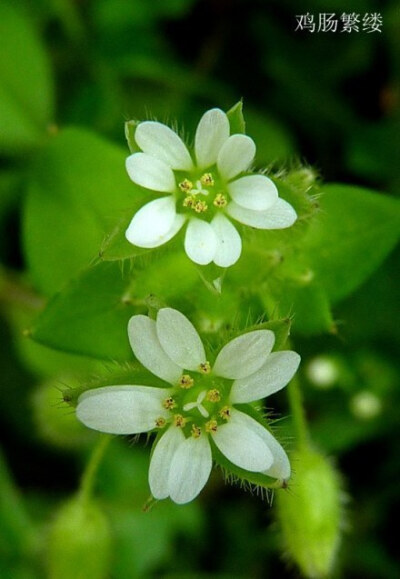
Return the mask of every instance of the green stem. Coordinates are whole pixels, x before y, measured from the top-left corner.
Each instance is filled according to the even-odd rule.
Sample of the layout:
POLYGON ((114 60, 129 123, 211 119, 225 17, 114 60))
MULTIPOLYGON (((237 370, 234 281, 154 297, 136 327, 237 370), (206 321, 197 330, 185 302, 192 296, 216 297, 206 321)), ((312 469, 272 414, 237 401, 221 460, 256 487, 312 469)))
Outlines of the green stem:
POLYGON ((96 476, 98 469, 108 445, 112 437, 109 435, 102 435, 98 443, 95 447, 81 479, 81 484, 79 492, 79 496, 82 501, 86 501, 89 499, 92 492, 96 476))
POLYGON ((297 443, 299 448, 308 446, 309 440, 308 426, 307 424, 300 385, 298 378, 295 376, 288 385, 288 394, 291 413, 293 423, 296 435, 297 443))

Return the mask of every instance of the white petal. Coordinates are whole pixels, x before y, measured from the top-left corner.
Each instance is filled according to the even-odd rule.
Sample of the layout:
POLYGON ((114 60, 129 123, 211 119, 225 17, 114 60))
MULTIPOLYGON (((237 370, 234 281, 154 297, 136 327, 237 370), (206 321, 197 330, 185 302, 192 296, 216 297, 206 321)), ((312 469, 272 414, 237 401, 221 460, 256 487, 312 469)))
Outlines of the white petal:
POLYGON ((261 175, 250 175, 237 179, 228 185, 228 191, 235 203, 247 209, 258 211, 265 211, 274 205, 278 198, 278 191, 274 183, 268 177, 261 175))
POLYGON ((216 163, 219 152, 221 148, 229 136, 230 129, 228 117, 222 110, 215 108, 208 111, 202 116, 197 128, 195 138, 195 149, 197 164, 200 168, 205 168, 216 163))
POLYGON ((143 315, 135 315, 129 320, 128 329, 128 334, 131 347, 136 357, 143 365, 146 368, 156 376, 172 384, 176 384, 182 373, 181 368, 172 361, 167 355, 163 349, 158 338, 156 330, 156 322, 148 317, 143 315))
POLYGON ((242 245, 240 236, 236 229, 227 218, 220 213, 218 213, 212 220, 211 225, 217 237, 217 249, 213 260, 215 264, 221 267, 228 267, 234 264, 239 258, 241 253, 242 245))
POLYGON ((258 370, 266 361, 272 349, 275 338, 273 332, 266 330, 256 330, 237 337, 224 346, 218 355, 212 372, 218 376, 232 379, 243 378, 249 376, 258 370))
POLYGON ((192 217, 189 222, 185 237, 185 250, 189 258, 196 263, 202 265, 207 265, 214 259, 217 249, 217 238, 214 230, 209 223, 192 217))
POLYGON ((245 208, 232 201, 227 207, 226 210, 229 215, 241 223, 260 229, 281 229, 289 227, 296 221, 297 215, 291 205, 282 199, 278 199, 270 209, 263 211, 257 211, 245 208))
POLYGON ((158 388, 143 386, 119 385, 94 389, 86 392, 79 397, 76 413, 78 419, 90 428, 103 432, 115 434, 134 434, 149 431, 156 427, 155 422, 158 417, 168 417, 168 411, 163 408, 162 403, 169 395, 169 389, 158 388))
POLYGON ((229 461, 243 469, 253 472, 261 472, 271 467, 273 460, 272 453, 264 441, 254 429, 251 423, 255 421, 250 417, 245 414, 233 409, 231 415, 229 422, 218 428, 217 432, 213 436, 213 440, 221 452, 227 457, 229 461))
POLYGON ((218 156, 217 164, 220 175, 227 180, 231 179, 249 168, 255 156, 256 148, 254 141, 248 136, 240 134, 236 134, 231 136, 226 140, 221 149, 218 156))
POLYGON ((176 214, 174 198, 171 196, 167 196, 150 202, 143 206, 134 216, 125 234, 128 241, 133 244, 145 248, 152 248, 160 246, 170 240, 179 230, 185 221, 185 216, 176 214))
POLYGON ((158 122, 147 121, 139 124, 135 133, 135 139, 139 147, 146 153, 164 162, 170 167, 177 170, 192 170, 193 164, 190 155, 182 139, 171 129, 167 126, 158 122))
POLYGON ((169 308, 163 308, 158 312, 156 324, 157 335, 163 349, 172 360, 176 364, 183 369, 194 370, 198 370, 199 364, 206 362, 206 357, 203 345, 199 336, 193 325, 183 314, 176 310, 169 308))
POLYGON ((169 483, 168 485, 171 464, 178 447, 183 443, 185 439, 182 430, 174 426, 172 426, 164 433, 156 445, 151 457, 149 471, 149 484, 152 495, 159 500, 169 497, 169 483))
POLYGON ((232 412, 232 417, 234 416, 237 421, 238 417, 241 422, 246 424, 250 430, 251 430, 262 439, 269 449, 273 457, 273 464, 262 473, 280 480, 285 480, 289 479, 291 470, 289 460, 286 453, 282 447, 269 431, 255 420, 243 413, 233 409, 232 412))
POLYGON ((207 436, 203 435, 196 439, 192 437, 185 440, 178 448, 175 453, 171 466, 169 477, 169 484, 170 496, 173 501, 179 504, 183 504, 191 501, 198 495, 208 480, 212 466, 212 458, 210 445, 207 436))
POLYGON ((290 381, 297 370, 300 362, 300 357, 296 352, 290 351, 282 351, 271 353, 261 368, 253 374, 247 377, 235 381, 232 386, 230 398, 232 403, 246 403, 264 398, 280 390, 290 381))
POLYGON ((172 170, 165 162, 144 153, 135 153, 126 159, 126 168, 129 176, 133 182, 145 188, 160 192, 173 192, 176 187, 175 178, 172 170))

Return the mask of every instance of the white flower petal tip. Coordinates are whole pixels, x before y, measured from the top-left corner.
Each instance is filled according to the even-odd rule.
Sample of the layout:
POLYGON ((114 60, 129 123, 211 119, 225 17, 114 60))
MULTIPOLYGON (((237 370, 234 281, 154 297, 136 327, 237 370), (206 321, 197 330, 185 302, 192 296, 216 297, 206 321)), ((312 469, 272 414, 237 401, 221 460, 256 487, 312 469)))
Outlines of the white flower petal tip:
POLYGON ((155 428, 157 417, 168 417, 168 412, 163 408, 162 403, 166 396, 166 389, 143 386, 120 385, 118 386, 109 386, 88 391, 80 396, 76 412, 77 418, 88 427, 102 432, 114 434, 135 434, 149 431, 155 428))
POLYGON ((286 453, 280 444, 268 430, 258 422, 246 414, 240 411, 234 409, 232 412, 232 418, 234 423, 248 429, 262 439, 264 443, 268 448, 272 456, 272 460, 270 466, 260 472, 264 474, 282 481, 289 480, 291 471, 289 460, 286 453))
POLYGON ((217 162, 218 169, 222 177, 227 180, 230 180, 249 168, 254 159, 256 151, 256 147, 254 141, 248 136, 240 134, 236 134, 229 137, 222 146, 219 152, 217 162))
POLYGON ((214 374, 226 378, 235 379, 244 378, 256 372, 265 362, 272 349, 275 339, 273 332, 266 330, 256 330, 237 337, 224 346, 217 356, 213 370, 214 374))
POLYGON ((280 390, 287 385, 298 369, 300 362, 300 357, 296 352, 290 351, 281 351, 272 353, 268 356, 266 362, 254 373, 244 378, 236 380, 232 385, 231 394, 231 403, 246 403, 262 399, 280 390))
POLYGON ((197 164, 200 168, 206 168, 216 163, 220 151, 223 145, 229 136, 230 128, 228 117, 222 110, 216 108, 208 111, 202 116, 197 128, 195 138, 195 149, 197 164))
POLYGON ((212 219, 211 226, 217 238, 217 244, 215 254, 213 259, 214 263, 220 267, 229 267, 235 264, 238 260, 241 254, 242 244, 240 236, 236 229, 227 218, 220 214, 218 214, 212 219))
POLYGON ((135 138, 136 142, 143 152, 166 163, 171 169, 180 170, 187 170, 189 171, 193 169, 193 163, 189 153, 182 139, 171 129, 162 123, 150 121, 146 121, 139 124, 135 133, 135 138))
POLYGON ((205 485, 210 475, 212 467, 212 459, 211 448, 207 437, 204 435, 197 439, 190 437, 180 444, 175 453, 170 468, 168 483, 170 496, 173 501, 178 504, 184 504, 193 500, 201 491, 205 485))
POLYGON ((164 161, 147 154, 139 152, 133 154, 126 159, 126 169, 131 180, 135 183, 145 188, 160 192, 173 192, 176 186, 175 179, 172 169, 164 161))
POLYGON ((128 241, 134 245, 144 248, 155 248, 169 241, 178 232, 185 222, 185 216, 176 214, 175 203, 171 196, 154 200, 143 206, 134 216, 125 234, 128 241))
POLYGON ((156 326, 156 322, 143 315, 135 315, 129 320, 128 327, 128 335, 130 344, 134 354, 144 367, 148 369, 154 375, 174 385, 181 375, 182 371, 180 367, 171 360, 165 352, 161 345, 157 335, 156 326))
POLYGON ((228 185, 228 190, 234 202, 243 208, 252 210, 258 212, 268 210, 275 204, 278 199, 278 191, 275 185, 270 179, 263 175, 250 175, 239 178, 228 185))
POLYGON ((234 219, 246 225, 259 229, 283 229, 293 225, 297 218, 297 214, 291 205, 282 199, 279 198, 268 210, 262 211, 258 211, 243 207, 235 202, 231 202, 226 209, 228 214, 234 219))
POLYGON ((180 312, 171 308, 161 308, 158 313, 156 323, 157 336, 163 349, 172 361, 182 369, 194 370, 198 370, 199 366, 206 361, 206 357, 203 345, 197 332, 189 320, 180 312))
POLYGON ((168 483, 171 465, 173 458, 179 446, 184 442, 185 438, 181 429, 172 426, 165 432, 156 445, 151 457, 149 471, 149 484, 151 492, 154 498, 160 500, 169 497, 170 492, 168 483))
POLYGON ((186 233, 184 245, 186 253, 192 261, 200 265, 207 265, 212 262, 216 254, 218 245, 217 237, 213 228, 209 223, 192 217, 189 222, 186 233))

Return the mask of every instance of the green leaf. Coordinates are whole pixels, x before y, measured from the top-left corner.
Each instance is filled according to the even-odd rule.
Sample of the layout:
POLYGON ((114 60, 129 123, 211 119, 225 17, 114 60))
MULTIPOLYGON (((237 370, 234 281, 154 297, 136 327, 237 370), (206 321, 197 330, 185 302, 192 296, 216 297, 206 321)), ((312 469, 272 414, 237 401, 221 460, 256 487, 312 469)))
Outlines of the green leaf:
POLYGON ((131 182, 126 174, 124 163, 126 155, 123 150, 89 132, 78 129, 70 128, 57 135, 38 157, 33 169, 32 179, 25 206, 23 229, 25 250, 30 272, 37 287, 48 296, 57 291, 83 267, 88 265, 99 252, 106 234, 125 215, 133 215, 142 202, 143 191, 131 182))
POLYGON ((367 279, 370 274, 377 268, 397 242, 400 223, 400 205, 398 201, 385 195, 374 193, 365 189, 344 185, 335 184, 324 187, 321 199, 321 211, 319 216, 312 221, 304 241, 305 251, 308 256, 311 269, 315 272, 315 278, 325 290, 330 300, 334 303, 350 294, 367 279))
POLYGON ((53 90, 50 67, 44 48, 35 30, 25 15, 7 2, 1 2, 0 7, 0 35, 2 47, 0 54, 0 152, 7 153, 20 152, 33 147, 42 139, 53 116, 54 103, 53 90))
POLYGON ((259 294, 268 312, 272 312, 276 315, 283 316, 293 316, 293 327, 294 331, 307 335, 317 334, 323 332, 333 332, 335 327, 328 298, 324 289, 314 282, 307 284, 294 283, 292 280, 286 280, 284 284, 285 288, 282 292, 282 283, 272 279, 266 290, 259 294))
POLYGON ((54 348, 74 353, 83 354, 98 358, 121 360, 129 360, 132 356, 127 334, 127 326, 130 316, 134 314, 136 310, 124 297, 129 283, 123 276, 121 270, 117 264, 101 264, 96 267, 90 268, 53 298, 38 319, 31 331, 31 336, 35 341, 54 348))
POLYGON ((154 262, 154 268, 151 261, 145 259, 133 272, 129 271, 129 263, 125 263, 125 268, 118 263, 101 263, 84 271, 78 278, 72 281, 58 294, 51 301, 39 317, 30 332, 31 337, 36 341, 53 348, 103 359, 124 361, 132 359, 132 353, 128 342, 127 329, 128 320, 134 314, 148 312, 146 298, 151 294, 155 294, 168 301, 169 305, 182 309, 182 297, 198 284, 199 280, 196 268, 182 253, 162 255, 154 262), (169 279, 174 283, 166 283, 169 279))
POLYGON ((230 125, 230 133, 232 134, 241 133, 245 133, 246 126, 243 114, 243 101, 241 100, 232 107, 227 113, 230 125))

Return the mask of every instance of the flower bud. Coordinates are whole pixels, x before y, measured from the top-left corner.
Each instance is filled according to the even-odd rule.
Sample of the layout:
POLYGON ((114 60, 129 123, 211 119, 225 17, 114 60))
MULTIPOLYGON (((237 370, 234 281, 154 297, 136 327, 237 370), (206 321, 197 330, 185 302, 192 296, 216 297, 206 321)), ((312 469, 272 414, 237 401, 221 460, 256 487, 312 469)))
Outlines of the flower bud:
POLYGON ((50 531, 48 549, 48 561, 49 579, 102 579, 109 576, 109 572, 111 549, 111 539, 108 521, 98 506, 92 501, 85 501, 76 496, 61 507, 50 531))
POLYGON ((341 516, 342 512, 340 487, 338 474, 328 460, 313 450, 308 449, 295 452, 292 457, 293 474, 289 490, 277 492, 277 512, 281 527, 286 550, 288 555, 299 567, 303 575, 308 578, 320 578, 328 576, 334 564, 340 541, 341 516))

